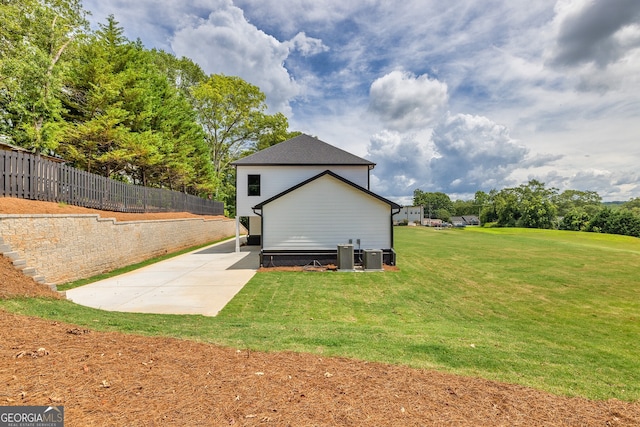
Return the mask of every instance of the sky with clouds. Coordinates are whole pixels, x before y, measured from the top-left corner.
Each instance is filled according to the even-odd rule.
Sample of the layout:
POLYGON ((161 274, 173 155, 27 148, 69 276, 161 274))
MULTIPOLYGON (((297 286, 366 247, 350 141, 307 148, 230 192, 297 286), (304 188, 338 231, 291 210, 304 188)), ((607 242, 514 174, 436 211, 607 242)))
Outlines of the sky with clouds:
POLYGON ((504 0, 407 0, 400 2, 371 0, 83 0, 94 26, 112 13, 130 39, 195 60, 206 72, 240 76, 265 92, 270 112, 282 112, 288 117, 291 129, 301 131, 377 163, 370 182, 372 191, 402 204, 410 204, 414 189, 446 192, 453 199, 472 199, 474 192, 516 186, 534 178, 562 191, 568 189, 597 191, 606 202, 640 197, 640 0, 538 0, 531 2, 504 0))

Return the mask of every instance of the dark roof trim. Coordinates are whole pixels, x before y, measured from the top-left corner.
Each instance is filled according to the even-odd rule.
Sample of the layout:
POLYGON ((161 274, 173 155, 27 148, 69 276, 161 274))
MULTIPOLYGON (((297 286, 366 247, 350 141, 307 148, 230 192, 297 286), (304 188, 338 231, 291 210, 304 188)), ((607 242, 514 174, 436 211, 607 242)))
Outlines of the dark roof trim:
POLYGON ((287 194, 292 192, 305 185, 326 175, 328 175, 360 191, 385 203, 389 204, 392 209, 401 209, 401 206, 374 193, 340 176, 329 170, 323 172, 300 183, 252 207, 255 210, 260 210, 265 205, 287 194))
POLYGON ((305 134, 302 134, 295 137, 272 146, 248 156, 237 160, 230 164, 234 166, 285 166, 308 165, 322 165, 367 166, 371 169, 375 166, 375 163, 357 156, 339 148, 318 139, 305 134))

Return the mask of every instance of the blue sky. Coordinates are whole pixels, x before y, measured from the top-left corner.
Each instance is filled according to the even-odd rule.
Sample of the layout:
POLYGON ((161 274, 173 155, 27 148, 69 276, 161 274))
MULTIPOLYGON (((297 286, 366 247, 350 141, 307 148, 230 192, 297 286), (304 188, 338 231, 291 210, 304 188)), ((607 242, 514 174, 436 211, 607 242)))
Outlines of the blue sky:
POLYGON ((536 178, 552 188, 597 191, 606 202, 640 197, 640 2, 636 0, 538 0, 531 2, 507 0, 406 0, 402 2, 361 0, 83 0, 94 24, 113 14, 129 38, 194 60, 208 73, 237 75, 259 87, 266 94, 270 111, 286 114, 292 129, 304 132, 377 163, 371 179, 372 190, 401 204, 409 204, 414 190, 446 192, 453 198, 472 199, 474 192, 520 185, 536 178))

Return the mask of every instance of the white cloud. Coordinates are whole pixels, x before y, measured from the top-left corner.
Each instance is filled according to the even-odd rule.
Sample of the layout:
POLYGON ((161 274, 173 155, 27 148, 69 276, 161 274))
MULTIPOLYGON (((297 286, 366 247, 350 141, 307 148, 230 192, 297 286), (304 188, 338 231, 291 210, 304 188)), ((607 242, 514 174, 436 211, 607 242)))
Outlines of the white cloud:
POLYGON ((370 93, 370 110, 378 116, 387 127, 394 130, 404 131, 428 127, 438 119, 446 106, 448 98, 446 84, 430 78, 426 75, 416 77, 411 73, 399 71, 394 71, 372 82, 370 93))
POLYGON ((498 124, 485 117, 463 114, 458 114, 453 116, 449 116, 434 129, 433 140, 438 157, 434 158, 431 162, 432 173, 437 177, 440 187, 452 192, 473 192, 480 189, 484 190, 503 187, 511 182, 510 174, 524 161, 529 150, 524 146, 511 138, 508 128, 498 124))
POLYGON ((173 51, 179 56, 186 56, 199 63, 208 74, 212 73, 239 76, 260 88, 267 96, 267 102, 272 110, 290 113, 289 101, 299 93, 299 87, 289 74, 283 63, 289 54, 289 48, 271 36, 258 29, 246 20, 241 9, 232 6, 215 10, 206 18, 196 18, 176 31, 171 43, 173 51))
POLYGON ((290 50, 297 50, 301 52, 302 56, 311 56, 320 53, 325 52, 329 50, 329 48, 323 44, 322 40, 316 38, 308 37, 304 32, 300 32, 289 41, 286 45, 290 46, 290 50))
POLYGON ((555 171, 539 176, 533 175, 529 176, 529 179, 537 179, 545 183, 547 187, 553 187, 558 188, 560 192, 570 189, 585 191, 595 191, 606 201, 626 201, 633 197, 632 194, 637 194, 640 189, 640 174, 636 172, 626 173, 619 171, 612 172, 607 170, 593 168, 589 168, 572 174, 561 174, 555 171))
MULTIPOLYGON (((385 194, 410 195, 417 187, 424 191, 437 191, 460 194, 472 194, 478 190, 488 191, 494 188, 501 188, 514 184, 514 178, 510 175, 526 160, 529 150, 511 137, 507 128, 485 117, 461 114, 445 115, 432 131, 428 129, 413 133, 405 133, 394 131, 382 131, 371 137, 368 149, 368 158, 379 164, 372 172, 376 179, 373 183, 385 194)), ((554 161, 557 157, 549 156, 536 158, 530 160, 540 166, 554 161)))
POLYGON ((409 134, 403 134, 398 132, 385 130, 375 134, 370 138, 368 149, 368 158, 378 164, 372 172, 372 190, 387 196, 410 195, 416 187, 425 189, 431 185, 431 175, 429 164, 434 155, 433 145, 429 131, 409 134))

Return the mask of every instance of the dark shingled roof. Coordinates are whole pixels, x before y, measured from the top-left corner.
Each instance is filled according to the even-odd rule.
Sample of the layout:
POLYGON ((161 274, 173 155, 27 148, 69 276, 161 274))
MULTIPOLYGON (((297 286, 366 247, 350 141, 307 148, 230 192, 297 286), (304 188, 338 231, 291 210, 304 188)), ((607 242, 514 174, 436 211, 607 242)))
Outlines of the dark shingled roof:
POLYGON ((367 165, 372 169, 375 163, 354 155, 311 136, 302 133, 301 135, 275 145, 233 162, 232 165, 367 165))

